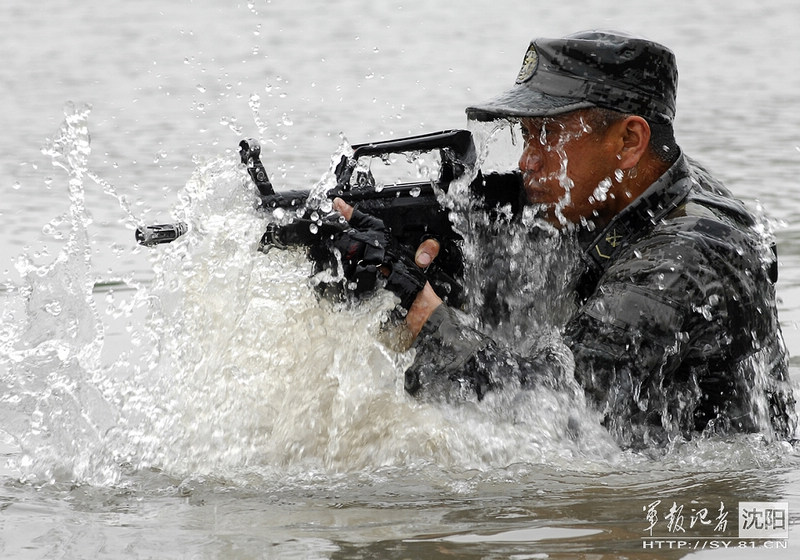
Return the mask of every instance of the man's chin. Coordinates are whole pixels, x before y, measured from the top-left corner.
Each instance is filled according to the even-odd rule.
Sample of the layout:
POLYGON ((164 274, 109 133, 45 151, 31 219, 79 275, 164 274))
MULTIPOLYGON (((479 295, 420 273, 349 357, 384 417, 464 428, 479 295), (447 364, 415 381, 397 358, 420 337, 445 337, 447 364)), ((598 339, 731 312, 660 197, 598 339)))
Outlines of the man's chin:
POLYGON ((556 204, 548 203, 533 203, 529 202, 526 208, 524 221, 531 225, 543 226, 557 230, 569 229, 573 226, 560 211, 556 204))

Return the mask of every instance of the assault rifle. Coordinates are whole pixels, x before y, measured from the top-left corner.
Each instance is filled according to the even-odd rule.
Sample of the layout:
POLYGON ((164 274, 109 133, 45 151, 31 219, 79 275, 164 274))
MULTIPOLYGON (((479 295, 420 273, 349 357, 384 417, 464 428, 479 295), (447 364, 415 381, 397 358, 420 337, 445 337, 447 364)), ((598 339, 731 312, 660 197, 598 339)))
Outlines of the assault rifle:
MULTIPOLYGON (((434 290, 452 305, 459 306, 463 303, 462 281, 464 266, 461 244, 462 238, 453 228, 448 209, 442 206, 439 197, 448 191, 452 182, 459 179, 475 166, 476 154, 471 133, 465 130, 450 130, 391 140, 353 145, 352 155, 343 155, 334 172, 336 184, 322 196, 329 200, 338 197, 383 221, 398 247, 412 258, 421 241, 434 237, 441 245, 439 256, 425 272, 434 290), (439 176, 434 180, 379 185, 368 166, 361 165, 361 158, 375 157, 386 158, 393 154, 413 155, 438 151, 440 163, 439 176)), ((240 141, 239 150, 241 160, 256 186, 259 207, 267 210, 284 209, 291 217, 290 221, 271 222, 258 244, 261 251, 299 245, 307 247, 311 259, 319 269, 332 265, 328 242, 333 236, 346 230, 349 226, 335 214, 325 214, 320 200, 310 200, 311 190, 292 190, 276 192, 260 159, 260 145, 254 138, 240 141)), ((473 197, 489 211, 509 203, 512 214, 518 214, 521 207, 521 190, 518 174, 492 174, 485 177, 479 172, 468 187, 473 197)), ((186 232, 186 224, 161 224, 137 229, 135 238, 142 246, 170 242, 186 232)))

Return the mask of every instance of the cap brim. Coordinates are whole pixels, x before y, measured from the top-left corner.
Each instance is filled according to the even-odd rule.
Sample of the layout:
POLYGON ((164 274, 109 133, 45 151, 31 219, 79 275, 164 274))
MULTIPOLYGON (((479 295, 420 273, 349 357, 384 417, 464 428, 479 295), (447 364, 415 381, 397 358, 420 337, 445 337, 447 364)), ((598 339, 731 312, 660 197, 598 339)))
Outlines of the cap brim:
POLYGON ((469 119, 480 121, 488 121, 500 119, 553 116, 584 108, 594 107, 595 105, 589 101, 572 98, 549 95, 531 88, 525 85, 518 85, 488 101, 478 105, 467 107, 466 112, 469 119))

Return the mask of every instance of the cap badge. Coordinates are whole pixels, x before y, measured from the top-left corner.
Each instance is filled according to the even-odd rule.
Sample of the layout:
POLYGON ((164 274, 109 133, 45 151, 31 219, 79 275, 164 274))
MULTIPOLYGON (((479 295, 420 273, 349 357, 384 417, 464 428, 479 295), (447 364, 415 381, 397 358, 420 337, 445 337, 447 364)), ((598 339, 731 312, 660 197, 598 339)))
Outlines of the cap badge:
POLYGON ((529 80, 535 72, 538 65, 538 55, 534 45, 530 44, 525 56, 516 80, 516 84, 521 84, 529 80))

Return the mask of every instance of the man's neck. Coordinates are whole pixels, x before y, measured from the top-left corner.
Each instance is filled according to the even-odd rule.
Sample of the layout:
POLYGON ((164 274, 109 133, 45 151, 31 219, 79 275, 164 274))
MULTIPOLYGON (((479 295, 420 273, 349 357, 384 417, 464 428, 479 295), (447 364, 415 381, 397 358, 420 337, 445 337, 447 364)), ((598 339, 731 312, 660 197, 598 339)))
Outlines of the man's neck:
POLYGON ((626 208, 644 192, 669 169, 670 164, 648 155, 640 160, 638 164, 633 168, 625 171, 621 181, 615 182, 609 192, 608 202, 603 213, 595 220, 595 225, 602 230, 612 219, 626 208))

